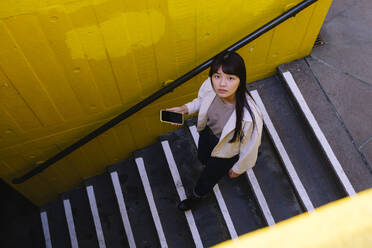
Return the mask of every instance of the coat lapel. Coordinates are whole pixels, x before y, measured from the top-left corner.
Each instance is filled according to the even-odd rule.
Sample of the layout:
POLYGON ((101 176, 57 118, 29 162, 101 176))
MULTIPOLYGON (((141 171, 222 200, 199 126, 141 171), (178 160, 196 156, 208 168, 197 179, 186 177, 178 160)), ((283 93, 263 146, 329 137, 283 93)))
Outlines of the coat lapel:
POLYGON ((219 142, 220 141, 228 134, 233 130, 235 129, 236 123, 236 112, 235 108, 230 117, 226 123, 223 129, 220 138, 219 142))

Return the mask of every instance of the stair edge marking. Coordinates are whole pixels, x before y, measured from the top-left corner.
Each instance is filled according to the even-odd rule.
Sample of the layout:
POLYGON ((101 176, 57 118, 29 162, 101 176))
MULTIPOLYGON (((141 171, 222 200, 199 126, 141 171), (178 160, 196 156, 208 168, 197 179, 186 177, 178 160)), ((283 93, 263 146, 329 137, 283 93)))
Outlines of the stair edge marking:
POLYGON ((315 118, 307 104, 292 75, 289 71, 287 71, 282 73, 282 75, 291 92, 298 104, 307 121, 316 137, 333 168, 334 171, 338 177, 344 189, 349 196, 354 196, 356 193, 351 183, 345 173, 340 163, 334 153, 324 134, 320 128, 315 118))
POLYGON ((264 119, 264 124, 273 142, 276 149, 280 156, 279 156, 286 169, 295 188, 302 202, 305 207, 309 212, 314 210, 314 207, 301 181, 298 176, 297 172, 295 170, 293 165, 275 128, 268 114, 260 96, 259 95, 257 90, 254 90, 249 92, 262 112, 264 119))
POLYGON ((46 211, 42 211, 40 214, 42 225, 44 236, 46 248, 52 248, 51 238, 50 233, 48 221, 47 213, 46 211))
POLYGON ((100 248, 106 248, 103 232, 100 219, 96 202, 96 200, 93 187, 92 185, 88 186, 87 185, 86 190, 88 195, 90 208, 91 208, 91 212, 92 214, 96 232, 99 245, 100 248))
POLYGON ((70 237, 71 245, 72 248, 79 248, 78 243, 75 228, 70 201, 69 199, 64 199, 63 202, 65 214, 66 219, 68 227, 70 237))
MULTIPOLYGON (((230 215, 220 190, 218 184, 216 184, 213 189, 214 193, 220 209, 223 216, 228 229, 230 235, 232 239, 234 239, 238 238, 238 236, 234 226, 230 215)), ((198 145, 199 135, 195 126, 194 124, 193 126, 189 126, 189 129, 191 133, 194 140, 196 146, 198 147, 198 145)))
POLYGON ((246 174, 253 190, 255 194, 257 200, 260 206, 262 212, 265 218, 266 222, 269 226, 271 226, 275 225, 275 221, 273 217, 269 207, 261 189, 257 179, 252 168, 246 172, 246 174))
POLYGON ((118 177, 118 173, 115 171, 110 173, 111 178, 113 185, 117 201, 122 219, 124 227, 130 248, 136 248, 135 240, 134 238, 132 229, 130 223, 125 203, 124 198, 120 184, 119 178, 118 177))
POLYGON ((144 162, 142 157, 137 157, 135 160, 140 176, 150 208, 151 212, 154 222, 158 235, 161 247, 163 248, 167 248, 168 247, 167 243, 162 226, 158 212, 155 203, 150 184, 144 165, 144 162))
MULTIPOLYGON (((170 146, 168 141, 162 141, 161 143, 169 166, 174 183, 180 199, 181 201, 187 198, 186 195, 181 178, 174 159, 173 155, 171 151, 170 146)), ((199 248, 203 248, 203 245, 193 216, 191 210, 187 211, 185 211, 185 215, 194 241, 196 247, 199 248)))

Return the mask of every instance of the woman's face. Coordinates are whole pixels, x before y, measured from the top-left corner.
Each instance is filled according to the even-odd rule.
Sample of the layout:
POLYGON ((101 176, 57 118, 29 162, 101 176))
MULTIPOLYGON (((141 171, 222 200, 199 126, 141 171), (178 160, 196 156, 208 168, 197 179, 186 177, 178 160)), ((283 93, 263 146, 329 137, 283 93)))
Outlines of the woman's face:
POLYGON ((216 93, 219 97, 228 101, 229 102, 233 103, 235 100, 235 94, 240 82, 240 80, 238 76, 231 74, 226 74, 222 71, 222 67, 220 67, 217 72, 212 75, 212 82, 214 89, 216 93))

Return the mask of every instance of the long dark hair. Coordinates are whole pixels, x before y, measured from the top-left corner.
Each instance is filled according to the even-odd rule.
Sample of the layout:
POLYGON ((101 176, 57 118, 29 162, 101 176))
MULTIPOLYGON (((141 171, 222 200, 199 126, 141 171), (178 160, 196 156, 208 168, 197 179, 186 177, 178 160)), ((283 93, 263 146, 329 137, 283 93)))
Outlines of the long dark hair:
MULTIPOLYGON (((253 123, 253 127, 252 134, 256 124, 255 117, 247 101, 246 97, 246 93, 249 94, 246 85, 246 71, 245 64, 243 59, 240 55, 235 52, 227 52, 219 54, 215 57, 211 65, 209 73, 209 77, 213 80, 212 75, 217 72, 220 67, 224 73, 236 75, 241 80, 235 94, 236 98, 235 108, 236 112, 236 125, 233 137, 229 142, 231 143, 236 141, 239 136, 239 141, 243 140, 242 124, 242 120, 244 111, 244 107, 246 107, 250 114, 252 118, 253 123)), ((212 85, 213 88, 213 82, 212 85)))

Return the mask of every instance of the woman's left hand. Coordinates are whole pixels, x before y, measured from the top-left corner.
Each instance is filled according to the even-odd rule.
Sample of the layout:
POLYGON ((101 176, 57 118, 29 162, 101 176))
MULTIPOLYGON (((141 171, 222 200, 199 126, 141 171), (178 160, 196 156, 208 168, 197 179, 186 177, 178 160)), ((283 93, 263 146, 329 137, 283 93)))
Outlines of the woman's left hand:
POLYGON ((231 168, 229 171, 229 177, 231 178, 235 178, 239 176, 240 174, 235 173, 231 168))

